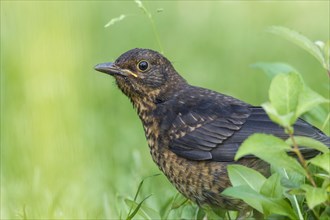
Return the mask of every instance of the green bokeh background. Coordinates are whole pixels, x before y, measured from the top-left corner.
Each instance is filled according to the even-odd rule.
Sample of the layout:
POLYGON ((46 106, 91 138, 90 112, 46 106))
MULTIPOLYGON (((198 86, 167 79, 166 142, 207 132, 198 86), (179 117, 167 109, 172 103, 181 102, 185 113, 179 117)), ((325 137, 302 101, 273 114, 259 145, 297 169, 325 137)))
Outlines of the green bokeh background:
MULTIPOLYGON (((122 53, 134 47, 160 49, 149 21, 141 9, 132 1, 1 1, 1 196, 0 219, 46 218, 117 218, 128 211, 122 199, 133 197, 141 180, 145 177, 160 172, 151 159, 141 124, 129 101, 116 87, 112 78, 92 70, 95 64, 113 60, 122 53), (125 19, 107 28, 105 24, 121 14, 128 15, 125 19)), ((270 79, 258 70, 250 68, 250 64, 260 61, 289 63, 301 72, 307 84, 322 95, 329 98, 327 83, 329 79, 317 61, 307 53, 289 42, 263 31, 269 25, 281 25, 297 30, 313 40, 329 40, 329 1, 180 1, 143 2, 152 14, 165 54, 173 63, 175 67, 190 83, 231 95, 257 106, 266 101, 270 79)), ((175 195, 176 191, 168 182, 163 175, 146 180, 140 196, 154 194, 145 203, 159 211, 166 199, 175 195)))

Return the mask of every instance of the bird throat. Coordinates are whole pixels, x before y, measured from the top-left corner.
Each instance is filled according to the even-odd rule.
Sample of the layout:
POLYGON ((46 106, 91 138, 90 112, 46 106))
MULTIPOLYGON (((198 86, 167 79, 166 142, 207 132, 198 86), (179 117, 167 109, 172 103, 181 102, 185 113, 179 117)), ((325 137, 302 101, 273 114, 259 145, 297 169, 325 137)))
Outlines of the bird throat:
POLYGON ((118 78, 116 81, 118 86, 123 93, 129 98, 133 106, 136 110, 139 117, 142 122, 147 136, 148 136, 150 132, 148 128, 152 126, 154 123, 154 117, 152 117, 153 111, 157 108, 156 104, 157 96, 159 95, 160 89, 156 89, 150 90, 150 89, 135 85, 132 83, 127 81, 122 78, 118 78))

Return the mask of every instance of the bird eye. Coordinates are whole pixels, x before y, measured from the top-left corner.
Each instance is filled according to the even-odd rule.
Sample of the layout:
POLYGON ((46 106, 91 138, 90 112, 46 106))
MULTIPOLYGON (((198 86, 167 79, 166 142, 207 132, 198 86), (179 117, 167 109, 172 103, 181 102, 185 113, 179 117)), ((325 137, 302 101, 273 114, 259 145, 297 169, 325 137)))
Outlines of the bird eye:
POLYGON ((142 71, 146 71, 148 69, 149 65, 147 61, 142 60, 142 61, 139 62, 138 65, 137 64, 139 70, 142 71))

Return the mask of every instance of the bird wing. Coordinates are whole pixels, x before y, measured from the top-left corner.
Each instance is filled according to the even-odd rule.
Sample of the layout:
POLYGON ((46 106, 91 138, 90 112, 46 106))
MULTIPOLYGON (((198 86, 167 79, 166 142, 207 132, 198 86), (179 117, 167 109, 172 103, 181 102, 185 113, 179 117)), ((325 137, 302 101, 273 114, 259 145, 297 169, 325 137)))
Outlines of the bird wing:
POLYGON ((177 110, 175 119, 171 123, 169 131, 170 140, 169 145, 170 150, 178 155, 191 160, 205 160, 226 161, 227 155, 232 155, 231 158, 233 158, 235 154, 231 148, 222 147, 225 141, 234 135, 235 132, 239 131, 244 124, 251 113, 251 111, 247 105, 239 103, 233 104, 228 104, 224 105, 219 103, 207 100, 200 100, 190 106, 180 107, 180 105, 176 105, 177 110))
MULTIPOLYGON (((219 107, 210 104, 207 109, 193 108, 184 114, 179 114, 173 122, 173 125, 170 131, 170 140, 169 147, 171 151, 182 157, 193 160, 231 161, 234 161, 235 154, 243 141, 253 133, 262 133, 271 134, 286 140, 288 136, 281 127, 271 121, 265 111, 260 107, 254 107, 243 105, 231 105, 219 107)), ((306 136, 319 140, 329 146, 330 139, 319 130, 301 119, 299 119, 294 126, 295 131, 295 135, 306 136)), ((307 158, 315 156, 318 152, 312 149, 302 147, 301 150, 303 155, 307 158)), ((253 155, 248 155, 247 158, 253 158, 253 155)))

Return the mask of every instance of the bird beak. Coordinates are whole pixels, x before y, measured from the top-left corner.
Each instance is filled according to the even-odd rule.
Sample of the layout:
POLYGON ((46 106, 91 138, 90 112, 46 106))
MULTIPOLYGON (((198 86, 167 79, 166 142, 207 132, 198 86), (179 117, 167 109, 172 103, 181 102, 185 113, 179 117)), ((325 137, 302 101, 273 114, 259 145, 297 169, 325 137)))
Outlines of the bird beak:
POLYGON ((105 63, 97 64, 94 68, 94 69, 100 72, 102 72, 113 76, 118 75, 124 76, 133 75, 135 77, 137 77, 137 75, 131 71, 126 69, 122 69, 117 66, 113 63, 111 62, 107 62, 109 63, 105 63))
POLYGON ((115 63, 109 62, 108 63, 104 63, 98 64, 94 67, 94 69, 100 72, 101 72, 111 75, 121 75, 120 67, 119 69, 118 67, 113 64, 115 63))

